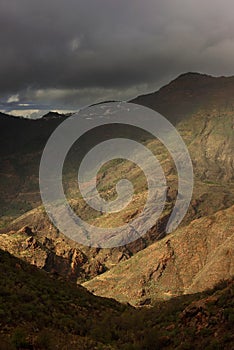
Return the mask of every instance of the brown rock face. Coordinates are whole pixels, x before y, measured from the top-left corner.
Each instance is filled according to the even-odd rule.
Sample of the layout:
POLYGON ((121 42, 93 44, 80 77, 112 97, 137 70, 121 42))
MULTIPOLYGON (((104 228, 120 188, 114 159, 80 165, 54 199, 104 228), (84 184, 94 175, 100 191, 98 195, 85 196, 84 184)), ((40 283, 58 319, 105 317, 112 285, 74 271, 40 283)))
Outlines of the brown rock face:
POLYGON ((196 329, 196 332, 198 332, 202 329, 207 328, 211 325, 213 320, 219 318, 219 321, 221 321, 223 317, 222 313, 216 315, 212 317, 211 318, 210 313, 207 307, 207 304, 211 302, 213 303, 217 302, 218 298, 213 296, 205 299, 202 299, 198 301, 196 301, 187 306, 180 315, 180 324, 186 327, 192 327, 196 329))
POLYGON ((154 301, 158 299, 166 299, 172 296, 194 293, 213 287, 218 282, 223 279, 231 278, 234 274, 234 206, 226 210, 221 211, 211 216, 192 221, 188 226, 177 230, 175 233, 154 244, 137 254, 127 261, 121 263, 116 267, 100 276, 99 276, 88 282, 83 285, 98 295, 112 297, 122 301, 129 302, 135 305, 142 304, 147 300, 154 301))
POLYGON ((26 249, 31 248, 36 249, 38 247, 38 243, 36 239, 32 236, 28 238, 27 238, 24 244, 23 243, 23 248, 26 249))
POLYGON ((127 246, 110 249, 91 248, 83 246, 71 240, 62 234, 58 232, 42 209, 38 208, 27 213, 20 217, 11 224, 10 228, 6 230, 6 233, 0 235, 0 247, 23 259, 32 264, 44 269, 49 272, 56 273, 79 282, 85 281, 103 273, 119 263, 128 259, 136 253, 144 248, 152 242, 160 238, 167 222, 167 216, 163 217, 147 234, 146 236, 131 243, 127 246))

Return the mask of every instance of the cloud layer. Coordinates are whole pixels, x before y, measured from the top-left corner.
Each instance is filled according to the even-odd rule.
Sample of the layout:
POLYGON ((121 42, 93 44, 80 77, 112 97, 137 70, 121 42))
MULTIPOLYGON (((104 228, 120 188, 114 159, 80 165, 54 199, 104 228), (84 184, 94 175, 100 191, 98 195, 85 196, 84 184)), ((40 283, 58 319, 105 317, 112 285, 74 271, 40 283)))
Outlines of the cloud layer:
POLYGON ((40 0, 1 0, 0 5, 0 71, 1 81, 0 88, 2 108, 6 105, 6 109, 11 106, 6 103, 30 104, 29 110, 32 103, 36 106, 76 109, 83 105, 105 99, 126 99, 157 88, 182 72, 197 71, 215 75, 232 75, 234 71, 234 6, 232 1, 200 0, 196 1, 190 0, 110 0, 40 0))

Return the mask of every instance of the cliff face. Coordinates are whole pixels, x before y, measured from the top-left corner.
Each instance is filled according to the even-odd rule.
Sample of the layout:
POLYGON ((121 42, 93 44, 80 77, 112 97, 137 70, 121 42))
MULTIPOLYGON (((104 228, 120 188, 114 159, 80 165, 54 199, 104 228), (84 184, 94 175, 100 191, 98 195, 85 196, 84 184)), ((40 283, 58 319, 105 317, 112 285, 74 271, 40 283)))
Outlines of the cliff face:
POLYGON ((121 261, 127 260, 137 252, 143 249, 152 242, 158 239, 162 233, 166 222, 164 216, 159 222, 145 237, 131 243, 127 246, 110 249, 90 248, 71 240, 58 231, 52 224, 42 208, 37 208, 23 215, 13 222, 0 236, 0 247, 14 255, 38 267, 50 272, 62 275, 69 279, 80 282, 94 277, 102 273, 116 265, 121 261))
POLYGON ((86 288, 98 295, 111 297, 136 305, 154 302, 159 299, 165 299, 183 294, 195 293, 212 287, 218 282, 223 279, 228 279, 234 275, 234 205, 230 208, 210 216, 199 219, 193 221, 187 226, 166 237, 162 240, 153 244, 144 250, 138 253, 128 261, 121 263, 110 271, 103 274, 84 284, 86 288))

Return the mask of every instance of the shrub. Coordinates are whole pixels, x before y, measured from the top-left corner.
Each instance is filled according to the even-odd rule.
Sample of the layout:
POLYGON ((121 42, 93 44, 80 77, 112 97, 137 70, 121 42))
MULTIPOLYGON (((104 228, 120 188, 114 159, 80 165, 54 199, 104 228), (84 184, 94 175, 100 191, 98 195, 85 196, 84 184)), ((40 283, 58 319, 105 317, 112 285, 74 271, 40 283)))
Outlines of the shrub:
POLYGON ((39 349, 48 350, 53 349, 53 343, 51 335, 45 330, 43 330, 38 336, 36 341, 36 345, 39 349))
POLYGON ((31 345, 27 340, 25 332, 21 329, 19 328, 15 330, 15 331, 12 335, 11 341, 12 343, 16 348, 17 349, 30 349, 31 347, 31 345))

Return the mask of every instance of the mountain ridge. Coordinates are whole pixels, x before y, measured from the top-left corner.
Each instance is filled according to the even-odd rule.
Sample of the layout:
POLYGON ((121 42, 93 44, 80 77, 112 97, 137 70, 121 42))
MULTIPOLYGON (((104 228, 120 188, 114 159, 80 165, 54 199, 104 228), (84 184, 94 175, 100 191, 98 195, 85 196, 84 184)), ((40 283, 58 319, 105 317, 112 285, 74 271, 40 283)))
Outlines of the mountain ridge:
MULTIPOLYGON (((166 89, 171 87, 173 85, 179 83, 187 82, 189 85, 193 80, 193 84, 196 81, 201 84, 204 82, 207 83, 212 81, 222 83, 220 82, 233 83, 234 81, 234 75, 220 76, 216 76, 209 74, 193 71, 189 72, 185 72, 180 74, 169 82, 158 89, 154 91, 150 91, 146 93, 138 95, 134 97, 126 102, 131 102, 136 103, 136 101, 143 98, 147 98, 151 96, 154 96, 166 89)), ((10 117, 14 117, 24 119, 36 120, 41 119, 48 119, 50 116, 54 118, 56 117, 65 116, 72 114, 73 113, 66 113, 56 112, 52 110, 36 119, 31 119, 27 117, 20 116, 15 116, 8 113, 8 114, 4 112, 0 112, 0 116, 3 115, 10 117)), ((112 99, 110 100, 105 100, 95 103, 89 105, 88 107, 115 102, 121 102, 117 100, 112 99)))
POLYGON ((137 305, 154 302, 159 299, 165 299, 183 294, 189 294, 204 291, 207 287, 212 288, 216 283, 222 279, 232 278, 234 274, 234 206, 223 211, 219 211, 213 215, 192 221, 189 225, 179 229, 159 241, 152 244, 126 261, 119 264, 109 271, 83 284, 84 286, 97 295, 112 297, 120 301, 128 302, 137 305))
MULTIPOLYGON (((160 143, 144 136, 143 144, 149 148, 159 159, 167 178, 169 187, 165 209, 161 218, 146 235, 127 247, 110 250, 90 249, 70 241, 52 225, 41 206, 40 196, 38 184, 38 169, 43 148, 49 136, 62 120, 62 118, 54 118, 30 120, 15 118, 4 120, 0 118, 1 165, 0 178, 1 216, 1 236, 0 247, 50 272, 66 275, 74 281, 82 282, 113 269, 121 261, 134 259, 135 254, 141 251, 165 236, 165 226, 177 195, 177 177, 170 156, 160 143)), ((162 88, 159 94, 153 95, 155 102, 151 107, 163 110, 168 109, 168 115, 174 122, 178 131, 184 140, 190 153, 194 168, 195 179, 194 186, 194 195, 187 214, 181 226, 182 230, 194 219, 208 216, 232 206, 234 202, 234 192, 233 179, 234 169, 233 150, 234 146, 233 127, 233 96, 230 92, 234 89, 234 82, 227 83, 225 77, 223 84, 212 87, 209 78, 203 76, 202 80, 209 81, 200 91, 192 81, 201 78, 196 75, 192 78, 187 74, 162 88), (225 95, 229 99, 229 103, 219 105, 221 97, 225 95), (177 104, 181 113, 177 119, 177 104), (197 98, 195 108, 193 97, 194 93, 197 98)), ((98 176, 98 188, 103 196, 108 199, 114 198, 116 180, 124 175, 136 184, 137 192, 137 200, 128 211, 117 217, 105 215, 97 216, 81 199, 76 191, 77 173, 73 166, 73 160, 77 165, 77 158, 81 157, 82 153, 77 156, 76 148, 65 176, 65 189, 69 199, 69 203, 76 212, 81 215, 93 225, 111 227, 115 224, 130 222, 140 211, 138 205, 142 206, 147 193, 142 174, 130 164, 122 163, 110 164, 98 176)), ((85 150, 90 140, 95 144, 99 140, 96 134, 89 134, 82 144, 85 150)))

